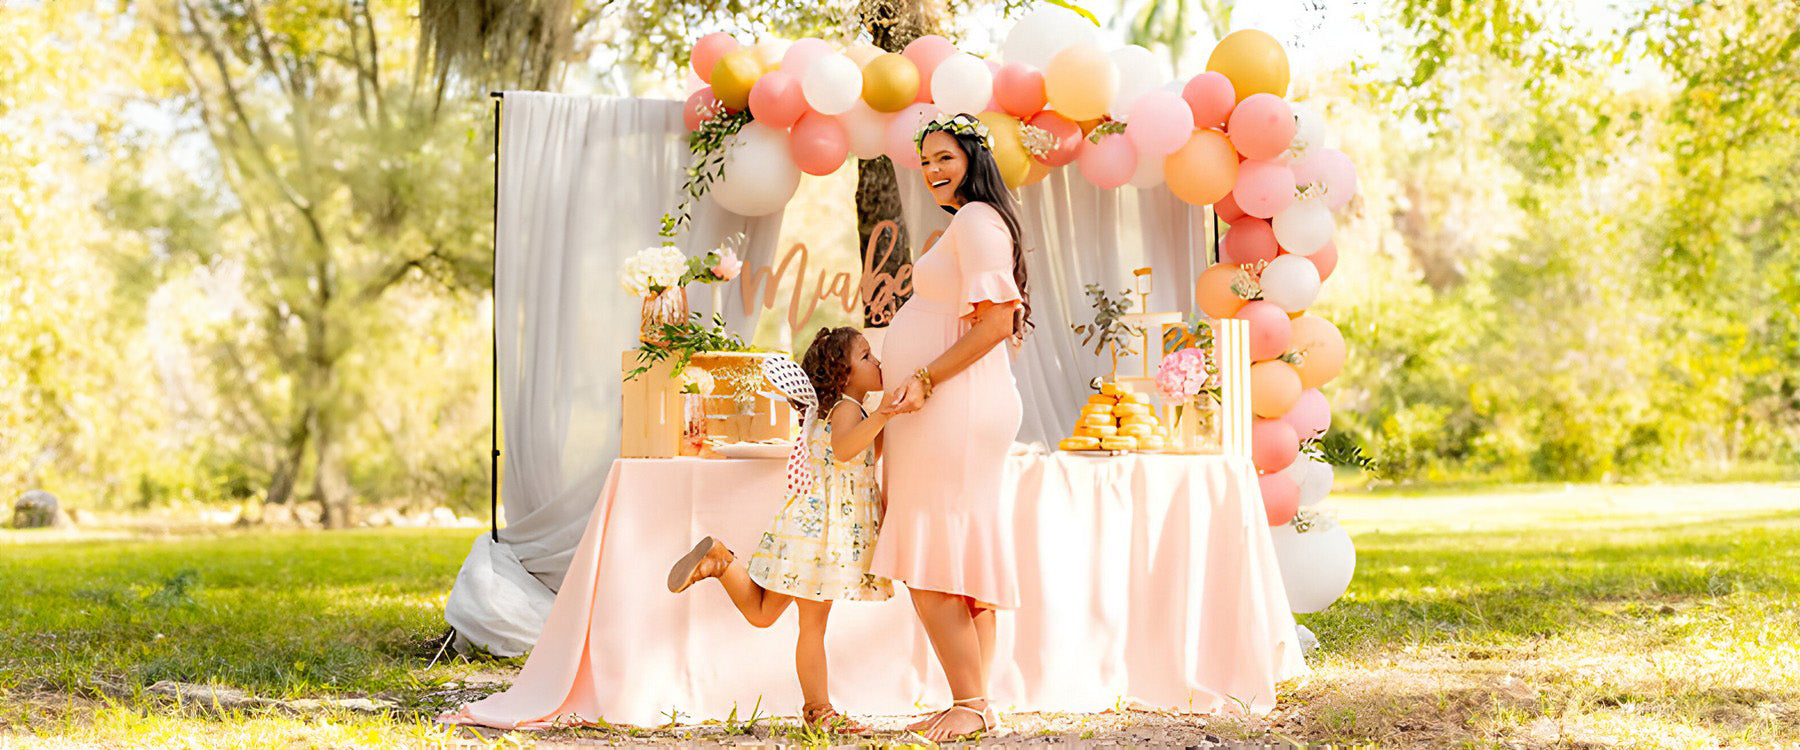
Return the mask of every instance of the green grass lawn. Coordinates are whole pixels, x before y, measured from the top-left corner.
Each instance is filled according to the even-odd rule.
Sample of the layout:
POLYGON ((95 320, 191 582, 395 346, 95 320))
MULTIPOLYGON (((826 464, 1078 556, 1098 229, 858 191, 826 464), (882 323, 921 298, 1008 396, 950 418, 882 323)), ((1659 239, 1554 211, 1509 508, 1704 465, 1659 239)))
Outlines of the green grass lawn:
MULTIPOLYGON (((1800 484, 1625 488, 1582 486, 1430 496, 1344 493, 1328 501, 1358 544, 1358 572, 1349 595, 1325 612, 1300 618, 1321 638, 1313 676, 1294 681, 1277 712, 1263 720, 1207 722, 1207 732, 1247 737, 1269 732, 1307 742, 1405 747, 1800 746, 1800 484)), ((475 531, 462 529, 239 533, 128 539, 61 538, 25 532, 0 534, 0 745, 67 742, 153 747, 418 746, 531 742, 532 734, 480 740, 433 725, 429 718, 457 694, 443 686, 479 671, 507 673, 515 662, 432 661, 445 593, 475 531), (161 680, 231 686, 270 698, 384 697, 396 708, 373 716, 336 708, 307 714, 174 705, 146 690, 161 680)), ((630 735, 587 730, 595 738, 627 739, 630 735)))

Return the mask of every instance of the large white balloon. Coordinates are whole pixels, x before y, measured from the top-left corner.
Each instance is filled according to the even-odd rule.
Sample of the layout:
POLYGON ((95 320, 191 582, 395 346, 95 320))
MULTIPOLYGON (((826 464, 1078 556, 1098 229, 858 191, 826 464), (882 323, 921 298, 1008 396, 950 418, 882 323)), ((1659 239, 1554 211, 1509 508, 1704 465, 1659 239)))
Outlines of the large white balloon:
POLYGON ((1330 464, 1316 460, 1295 463, 1303 465, 1303 476, 1298 482, 1300 493, 1300 505, 1311 506, 1321 503, 1330 492, 1335 478, 1334 470, 1330 464))
POLYGON ((1050 61, 1059 51, 1072 44, 1098 41, 1098 27, 1068 8, 1047 4, 1027 14, 1016 23, 1001 46, 1001 53, 1006 62, 1024 62, 1040 70, 1047 68, 1050 61))
POLYGON ((802 79, 802 92, 809 106, 822 114, 837 115, 847 111, 860 100, 862 89, 862 79, 861 70, 853 60, 841 54, 833 52, 817 58, 807 68, 802 79))
POLYGON ((733 213, 745 216, 762 216, 781 210, 792 197, 800 182, 800 172, 789 154, 786 133, 754 121, 744 125, 727 148, 721 177, 712 184, 709 193, 720 206, 733 213))
POLYGON ((1330 241, 1335 225, 1330 209, 1322 199, 1315 198, 1295 202, 1275 214, 1271 223, 1277 240, 1281 247, 1296 255, 1308 256, 1323 248, 1330 241))
POLYGON ((1320 293, 1321 281, 1317 265, 1301 255, 1288 254, 1279 256, 1269 263, 1260 276, 1263 298, 1288 312, 1299 312, 1310 307, 1320 293))
POLYGON ((847 134, 852 155, 859 159, 874 159, 883 153, 888 116, 875 111, 864 102, 859 101, 838 117, 847 134))
POLYGON ((1119 87, 1109 108, 1109 114, 1116 119, 1123 119, 1140 96, 1160 86, 1170 78, 1165 65, 1148 49, 1138 45, 1128 45, 1109 53, 1119 73, 1119 87))
POLYGON ((1292 611, 1299 613, 1321 612, 1343 595, 1354 575, 1355 549, 1347 533, 1333 521, 1319 516, 1305 534, 1297 532, 1292 524, 1271 528, 1270 532, 1282 577, 1292 611))
POLYGON ((978 114, 983 110, 992 96, 993 74, 984 61, 966 53, 958 53, 942 61, 933 73, 930 83, 930 89, 933 101, 942 112, 978 114))

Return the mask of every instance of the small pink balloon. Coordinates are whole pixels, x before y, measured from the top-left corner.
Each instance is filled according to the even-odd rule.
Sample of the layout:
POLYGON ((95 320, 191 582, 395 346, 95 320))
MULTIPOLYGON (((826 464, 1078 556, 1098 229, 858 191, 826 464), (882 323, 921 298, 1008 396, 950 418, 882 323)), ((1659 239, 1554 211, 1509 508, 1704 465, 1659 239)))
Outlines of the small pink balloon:
POLYGON ((1213 205, 1214 211, 1218 218, 1228 224, 1233 224, 1248 216, 1237 203, 1234 195, 1228 193, 1224 198, 1213 205))
POLYGON ((1220 248, 1221 262, 1247 264, 1272 260, 1280 253, 1273 229, 1267 221, 1251 217, 1245 217, 1232 224, 1222 237, 1220 248))
POLYGON ((1129 125, 1124 133, 1136 144, 1138 153, 1145 158, 1166 156, 1186 144, 1194 129, 1191 110, 1181 98, 1172 92, 1153 90, 1142 95, 1130 106, 1127 115, 1129 125))
POLYGON ((1056 139, 1056 146, 1041 161, 1049 167, 1060 167, 1072 162, 1078 157, 1084 136, 1079 125, 1058 113, 1046 110, 1031 117, 1027 124, 1046 130, 1056 139))
POLYGON ((884 152, 896 166, 915 171, 920 171, 919 156, 913 137, 921 125, 937 116, 940 112, 935 105, 928 103, 916 103, 896 113, 888 120, 885 137, 884 152))
POLYGON ((1251 442, 1251 456, 1254 464, 1259 470, 1272 474, 1288 467, 1298 456, 1298 437, 1291 426, 1279 419, 1258 418, 1252 423, 1251 442))
POLYGON ((1046 106, 1047 101, 1043 74, 1034 67, 1022 62, 1011 62, 1001 67, 995 75, 993 84, 995 100, 1005 112, 1021 119, 1029 120, 1046 106))
POLYGON ((1258 92, 1238 104, 1229 117, 1227 129, 1233 144, 1241 154, 1251 159, 1272 160, 1280 156, 1292 143, 1297 127, 1291 106, 1283 99, 1272 94, 1258 92))
MULTIPOLYGON (((991 112, 1002 113, 1005 111, 998 103, 997 97, 991 93, 988 101, 983 107, 982 112, 991 112)), ((989 59, 982 59, 989 71, 990 78, 998 73, 1001 67, 999 63, 989 59)))
POLYGON ((1293 407, 1281 419, 1293 427, 1298 437, 1302 441, 1316 438, 1323 435, 1329 428, 1331 423, 1331 414, 1329 402, 1318 389, 1308 389, 1303 391, 1293 407))
POLYGON ((729 34, 724 32, 715 32, 701 37, 694 45, 691 56, 691 66, 695 73, 704 81, 709 82, 714 67, 720 58, 739 47, 739 42, 729 34))
POLYGON ((1257 160, 1247 160, 1240 164, 1237 180, 1232 192, 1239 207, 1249 216, 1265 219, 1271 218, 1278 212, 1292 204, 1295 198, 1295 185, 1293 172, 1289 167, 1273 162, 1257 160))
POLYGON ((914 63, 919 72, 920 84, 916 100, 921 103, 933 101, 930 92, 930 83, 938 65, 959 51, 954 44, 944 37, 936 35, 925 35, 914 40, 905 47, 901 54, 914 63))
POLYGON ((1334 210, 1342 209, 1356 195, 1358 183, 1354 164, 1347 155, 1333 149, 1319 149, 1319 153, 1315 158, 1322 162, 1321 166, 1326 192, 1324 196, 1327 206, 1334 210))
POLYGON ((1123 186, 1131 180, 1137 170, 1138 156, 1130 139, 1116 134, 1102 137, 1098 145, 1084 139, 1081 143, 1077 161, 1079 172, 1094 185, 1103 189, 1111 189, 1123 186))
POLYGON ((693 131, 698 129, 706 117, 705 111, 716 111, 719 106, 718 99, 714 96, 710 87, 704 87, 692 93, 685 102, 683 109, 683 122, 687 130, 693 131))
POLYGON ((1273 303, 1263 300, 1252 300, 1242 307, 1231 317, 1247 321, 1249 329, 1249 353, 1252 361, 1262 361, 1277 358, 1287 350, 1292 338, 1292 325, 1287 312, 1273 303))
POLYGON ((1299 509, 1300 493, 1297 483, 1286 475, 1279 473, 1267 473, 1257 476, 1267 520, 1270 526, 1281 526, 1292 520, 1299 509))
POLYGON ((1217 72, 1207 72, 1195 76, 1183 87, 1182 96, 1192 111, 1195 127, 1221 128, 1226 124, 1236 104, 1235 90, 1227 77, 1217 72))
POLYGON ((1328 278, 1337 265, 1338 259, 1337 249, 1334 241, 1328 241, 1324 247, 1310 255, 1306 256, 1318 269, 1321 282, 1328 278))
POLYGON ((800 79, 784 70, 777 70, 763 75, 753 84, 749 95, 748 106, 753 118, 775 128, 782 129, 791 127, 808 111, 800 79))
POLYGON ((819 176, 831 174, 843 164, 849 153, 849 143, 846 131, 835 117, 809 111, 795 123, 789 137, 790 152, 797 166, 805 173, 819 176))
POLYGON ((810 64, 819 58, 835 51, 829 43, 816 38, 804 38, 795 41, 787 48, 781 60, 779 70, 792 76, 797 80, 802 79, 805 71, 810 64))

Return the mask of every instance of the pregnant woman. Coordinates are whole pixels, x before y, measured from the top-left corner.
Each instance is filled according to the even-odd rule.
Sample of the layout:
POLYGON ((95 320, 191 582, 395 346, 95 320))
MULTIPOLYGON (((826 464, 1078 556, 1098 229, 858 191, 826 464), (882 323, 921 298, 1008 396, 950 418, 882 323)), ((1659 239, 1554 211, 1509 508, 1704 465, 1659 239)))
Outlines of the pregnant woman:
POLYGON ((992 729, 996 720, 986 696, 995 644, 995 610, 1019 606, 1010 519, 1001 517, 999 504, 1005 458, 1021 424, 1022 407, 1005 342, 1023 336, 1030 313, 1019 228, 1012 199, 995 164, 986 127, 974 117, 961 113, 928 122, 915 138, 924 178, 936 203, 955 215, 945 232, 913 265, 914 295, 896 314, 884 338, 883 381, 896 389, 885 408, 896 415, 888 425, 884 481, 889 503, 871 568, 875 574, 904 582, 949 683, 954 703, 909 727, 938 742, 992 729))

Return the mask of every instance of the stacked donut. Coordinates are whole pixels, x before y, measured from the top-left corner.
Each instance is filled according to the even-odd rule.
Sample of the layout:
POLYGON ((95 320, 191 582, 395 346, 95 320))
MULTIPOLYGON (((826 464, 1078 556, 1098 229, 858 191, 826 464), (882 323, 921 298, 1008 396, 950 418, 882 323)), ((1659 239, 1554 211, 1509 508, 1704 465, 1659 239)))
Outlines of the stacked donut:
POLYGON ((1098 394, 1090 396, 1070 437, 1061 440, 1058 447, 1064 450, 1143 451, 1161 451, 1167 446, 1168 432, 1157 418, 1148 394, 1135 392, 1128 384, 1105 383, 1098 394))

